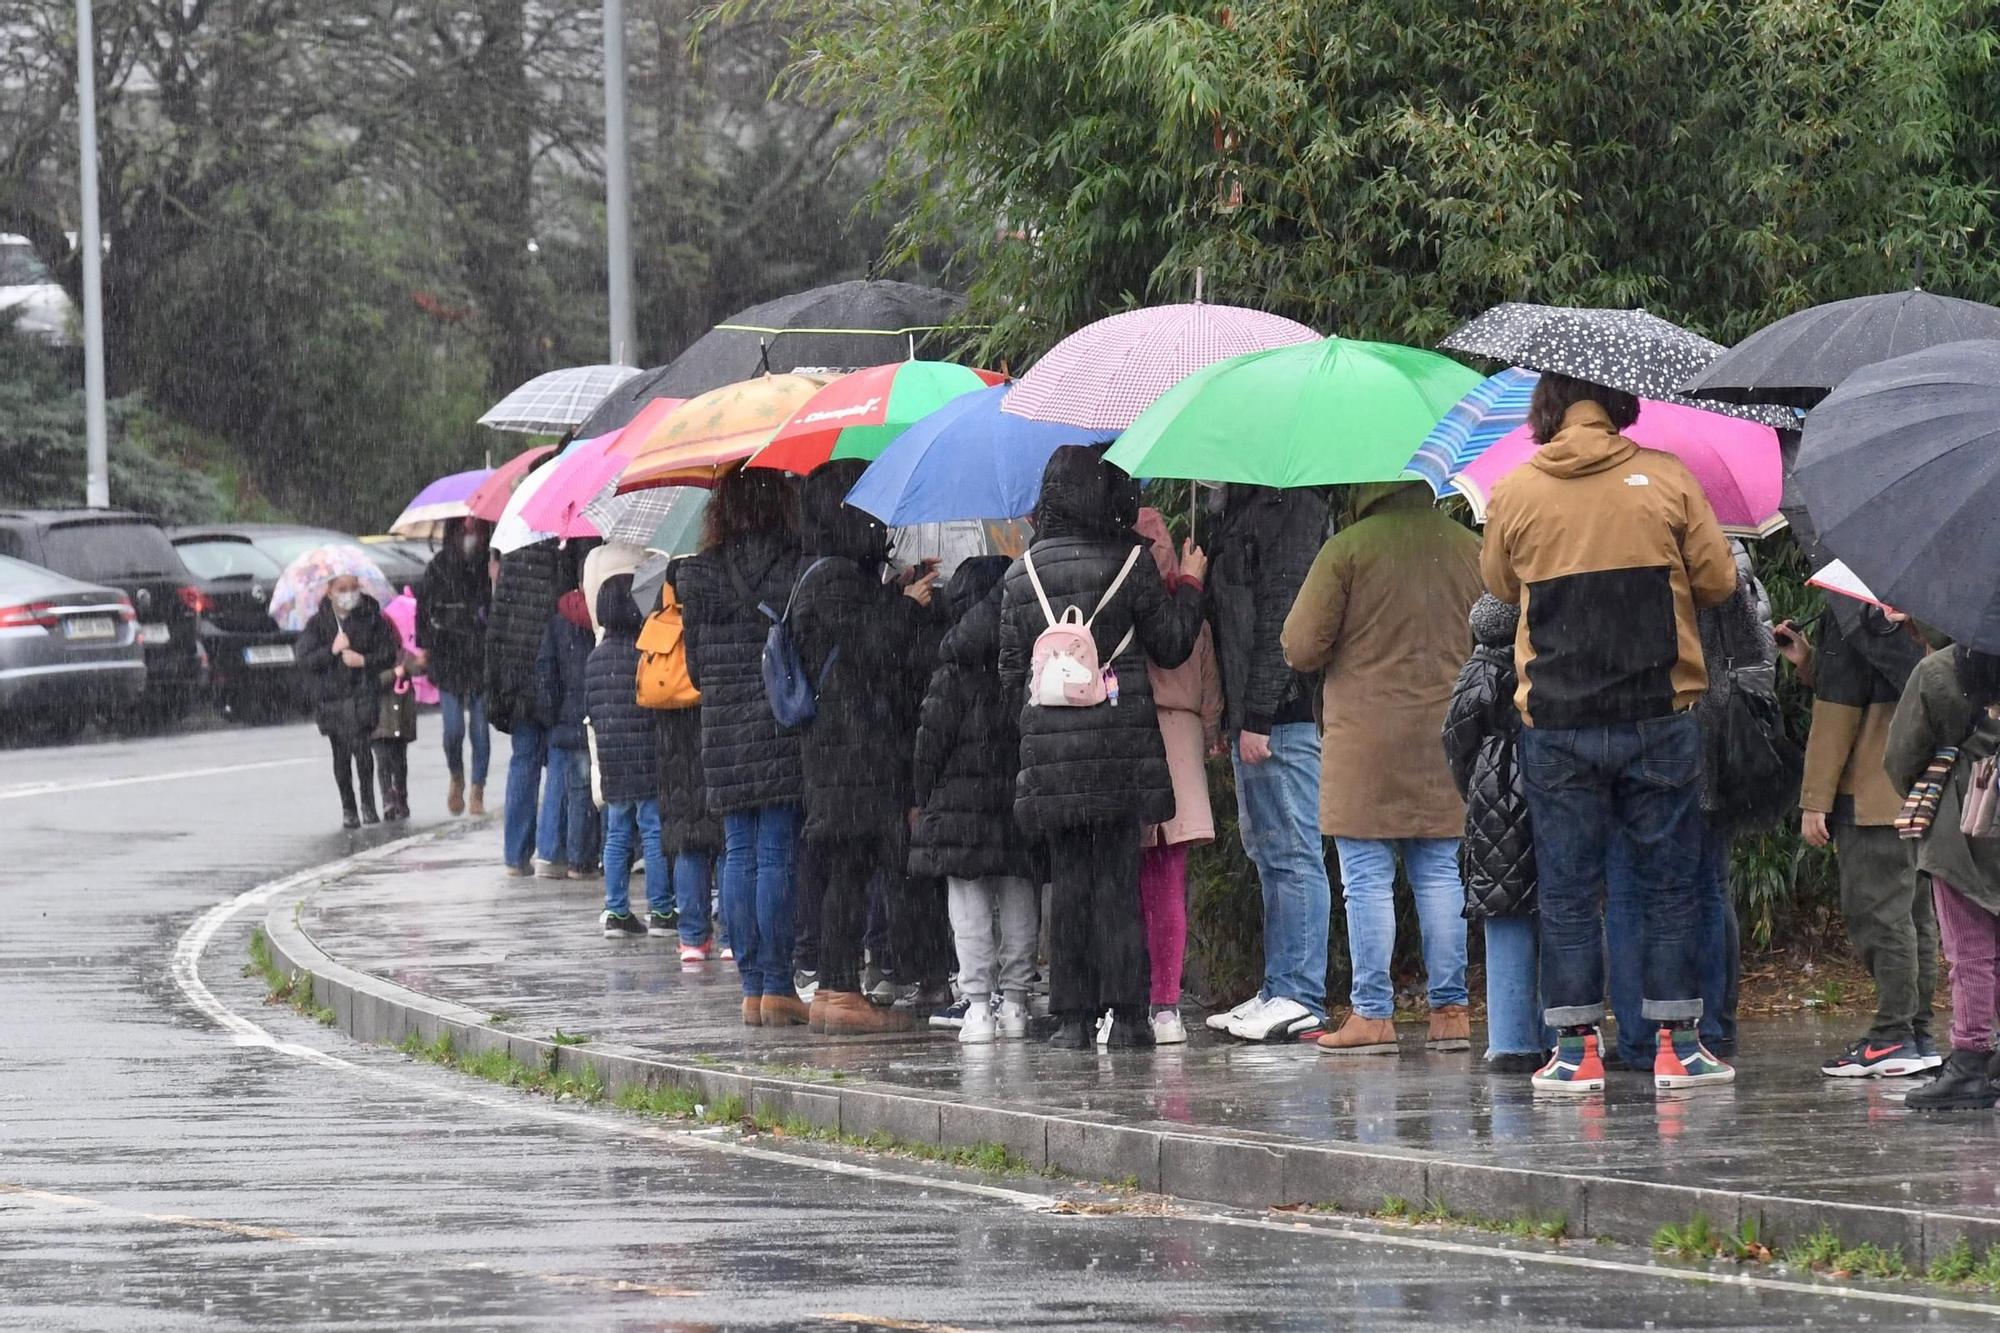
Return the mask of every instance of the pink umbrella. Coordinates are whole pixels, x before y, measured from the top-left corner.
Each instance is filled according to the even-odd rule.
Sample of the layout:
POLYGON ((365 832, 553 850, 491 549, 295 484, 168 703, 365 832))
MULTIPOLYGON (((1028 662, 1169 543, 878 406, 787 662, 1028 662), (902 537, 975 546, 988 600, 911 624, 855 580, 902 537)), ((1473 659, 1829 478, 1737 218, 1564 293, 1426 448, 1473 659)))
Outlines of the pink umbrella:
MULTIPOLYGON (((1778 510, 1782 492, 1782 464, 1776 432, 1771 427, 1673 403, 1642 399, 1638 421, 1622 433, 1642 446, 1674 454, 1688 466, 1707 497, 1724 531, 1741 536, 1765 536, 1786 525, 1778 510)), ((1502 477, 1529 460, 1537 447, 1526 424, 1507 433, 1451 476, 1449 484, 1470 501, 1477 519, 1483 523, 1493 486, 1502 477)))
POLYGON ((1314 330, 1285 318, 1245 308, 1196 302, 1136 309, 1096 321, 1065 338, 1049 350, 1003 398, 1001 411, 1087 430, 1123 431, 1160 395, 1196 370, 1238 355, 1322 339, 1314 330))
POLYGON ((517 485, 539 462, 554 451, 554 446, 542 445, 524 450, 496 468, 466 499, 466 507, 470 515, 489 522, 497 521, 517 485))
POLYGON ((597 526, 583 516, 583 509, 594 500, 620 475, 629 460, 616 449, 623 431, 615 431, 573 443, 551 466, 551 474, 521 507, 519 516, 535 531, 565 538, 600 536, 597 526))

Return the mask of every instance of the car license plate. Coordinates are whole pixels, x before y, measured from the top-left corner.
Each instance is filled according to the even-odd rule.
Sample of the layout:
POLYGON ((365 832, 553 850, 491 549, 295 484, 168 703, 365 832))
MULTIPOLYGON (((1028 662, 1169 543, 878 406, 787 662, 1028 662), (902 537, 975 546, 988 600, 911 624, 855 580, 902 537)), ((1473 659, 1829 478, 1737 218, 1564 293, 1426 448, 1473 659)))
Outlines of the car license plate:
POLYGON ((294 650, 292 644, 275 644, 246 646, 243 651, 245 663, 251 665, 290 664, 294 661, 294 650))
POLYGON ((171 636, 170 627, 163 623, 148 623, 140 625, 140 641, 147 645, 157 645, 169 643, 171 636))
POLYGON ((104 616, 78 616, 65 618, 63 622, 64 638, 73 641, 91 641, 115 639, 117 635, 117 623, 113 618, 104 616))

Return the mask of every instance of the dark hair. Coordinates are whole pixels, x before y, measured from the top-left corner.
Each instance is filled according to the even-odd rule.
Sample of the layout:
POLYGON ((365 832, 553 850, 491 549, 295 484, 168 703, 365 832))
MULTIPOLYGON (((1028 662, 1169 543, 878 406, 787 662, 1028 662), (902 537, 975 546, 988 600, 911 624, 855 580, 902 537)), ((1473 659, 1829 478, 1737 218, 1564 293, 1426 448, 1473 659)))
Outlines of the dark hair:
POLYGON ((1968 702, 1976 709, 1989 707, 2000 702, 2000 655, 1989 654, 1970 649, 1963 644, 1956 644, 1953 649, 1953 663, 1958 686, 1968 702))
POLYGON ((799 533, 796 486, 783 474, 771 469, 738 468, 717 482, 704 512, 700 546, 703 551, 715 550, 737 538, 760 532, 794 538, 799 533))
POLYGON ((1546 444, 1560 431, 1564 417, 1570 407, 1582 402, 1595 402, 1607 412, 1614 430, 1623 431, 1638 420, 1640 408, 1639 400, 1632 394, 1588 381, 1543 371, 1534 389, 1528 415, 1531 432, 1537 444, 1546 444))

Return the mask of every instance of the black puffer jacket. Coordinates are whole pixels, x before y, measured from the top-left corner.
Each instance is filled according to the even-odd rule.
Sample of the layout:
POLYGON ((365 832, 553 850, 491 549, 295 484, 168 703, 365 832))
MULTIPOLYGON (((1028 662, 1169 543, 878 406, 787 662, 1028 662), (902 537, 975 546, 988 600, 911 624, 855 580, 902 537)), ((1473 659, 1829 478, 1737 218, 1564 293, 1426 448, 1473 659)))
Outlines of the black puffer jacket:
POLYGON ((924 623, 932 613, 881 580, 887 552, 887 529, 872 517, 843 503, 866 463, 840 459, 808 475, 801 490, 801 521, 807 552, 792 621, 802 664, 809 678, 818 682, 815 719, 801 734, 806 836, 813 840, 894 834, 912 806, 910 764, 926 667, 924 623))
POLYGON ((677 563, 670 574, 682 599, 690 675, 701 692, 702 757, 709 809, 718 816, 782 802, 798 802, 802 791, 799 736, 780 732, 763 685, 761 655, 770 622, 737 589, 732 569, 756 598, 781 614, 801 563, 795 544, 780 535, 757 533, 677 563))
POLYGON ((365 745, 377 724, 382 674, 394 668, 401 649, 400 637, 373 597, 363 593, 354 611, 338 619, 329 597, 323 597, 320 606, 306 625, 295 645, 296 658, 307 679, 309 695, 316 707, 316 720, 322 734, 365 745), (332 642, 344 629, 351 649, 366 659, 361 667, 349 667, 331 649, 332 642))
POLYGON ((723 847, 721 822, 709 812, 702 769, 700 710, 696 708, 654 711, 657 758, 657 791, 660 808, 662 851, 670 858, 686 852, 717 853, 723 847))
POLYGON ((1465 894, 1464 917, 1515 916, 1534 911, 1536 876, 1532 831, 1517 753, 1520 719, 1513 700, 1516 684, 1514 642, 1520 610, 1488 594, 1476 602, 1469 617, 1476 646, 1456 681, 1443 730, 1443 746, 1455 782, 1466 803, 1465 829, 1459 859, 1465 894))
POLYGON ((946 634, 923 701, 915 747, 913 778, 915 803, 922 809, 911 838, 910 871, 917 875, 966 878, 1030 874, 1027 844, 1014 819, 1014 788, 1019 762, 1018 710, 1008 707, 998 672, 1002 582, 1009 563, 1005 557, 977 557, 960 564, 947 591, 946 602, 958 615, 957 624, 946 634))
MULTIPOLYGON (((1120 701, 1091 708, 1041 707, 1024 703, 1034 641, 1048 625, 1023 561, 1016 561, 1005 578, 1000 633, 1000 676, 1011 703, 1020 703, 1020 770, 1016 785, 1016 817, 1023 831, 1037 839, 1056 829, 1129 819, 1152 825, 1170 818, 1176 806, 1152 699, 1147 660, 1177 667, 1192 653, 1202 620, 1203 589, 1191 579, 1169 594, 1152 559, 1142 551, 1120 590, 1092 624, 1101 662, 1116 666, 1120 701), (1126 651, 1111 664, 1110 653, 1129 629, 1136 631, 1126 651)), ((1054 453, 1045 472, 1031 556, 1055 614, 1073 605, 1090 618, 1131 551, 1145 540, 1122 526, 1117 517, 1127 482, 1089 446, 1065 446, 1054 453)))
POLYGON ((573 590, 558 601, 559 612, 549 618, 536 665, 539 692, 537 719, 548 731, 548 744, 557 748, 574 750, 587 747, 584 724, 587 713, 586 682, 587 664, 594 645, 588 614, 581 611, 582 592, 573 590), (578 614, 585 623, 579 625, 570 612, 578 614))
POLYGON ((631 594, 631 575, 620 575, 606 580, 599 590, 596 616, 605 636, 590 653, 585 673, 586 697, 602 800, 608 804, 640 801, 657 796, 657 746, 654 731, 654 712, 637 705, 636 684, 640 656, 636 640, 643 621, 631 594))
POLYGON ((562 560, 553 539, 502 555, 498 579, 493 591, 487 631, 484 674, 487 718, 492 727, 511 733, 516 721, 533 722, 538 715, 538 695, 535 663, 549 616, 554 612, 558 593, 558 571, 562 560))
POLYGON ((1230 485, 1225 492, 1226 508, 1210 535, 1210 608, 1225 699, 1224 732, 1232 738, 1244 729, 1267 736, 1274 724, 1311 720, 1315 690, 1310 679, 1287 666, 1281 643, 1283 625, 1328 534, 1329 505, 1325 491, 1230 485))
POLYGON ((426 568, 418 589, 418 640, 428 655, 427 675, 440 690, 457 695, 480 694, 484 689, 485 640, 491 593, 484 551, 470 558, 462 551, 463 520, 453 519, 447 524, 445 542, 426 568))

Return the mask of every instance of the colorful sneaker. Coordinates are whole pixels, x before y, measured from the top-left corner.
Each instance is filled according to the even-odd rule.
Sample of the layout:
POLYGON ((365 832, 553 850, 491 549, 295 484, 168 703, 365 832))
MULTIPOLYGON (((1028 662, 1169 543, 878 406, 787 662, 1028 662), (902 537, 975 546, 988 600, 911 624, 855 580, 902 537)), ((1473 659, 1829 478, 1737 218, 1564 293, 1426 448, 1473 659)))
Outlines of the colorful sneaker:
POLYGON ((1923 1061, 1925 1071, 1934 1070, 1942 1066, 1944 1058, 1933 1037, 1926 1033, 1915 1036, 1915 1044, 1923 1061))
POLYGON ((1680 1089, 1733 1083, 1736 1070, 1708 1052, 1693 1029, 1664 1028, 1660 1030, 1654 1069, 1654 1082, 1657 1089, 1680 1089))
POLYGON ((605 910, 600 917, 605 938, 644 938, 648 933, 645 924, 639 917, 631 913, 617 914, 605 910))
POLYGON ((709 946, 705 943, 689 945, 684 943, 680 946, 679 959, 683 964, 694 964, 705 963, 709 958, 709 946))
POLYGON ((661 912, 649 910, 645 919, 649 931, 673 934, 678 932, 679 921, 677 911, 661 912))
POLYGON ((1824 1076, 1839 1078, 1903 1077, 1936 1067, 1927 1063, 1913 1038, 1878 1042, 1865 1037, 1854 1042, 1840 1055, 1822 1064, 1821 1072, 1824 1076))
POLYGON ((1560 1037, 1556 1049, 1548 1062, 1532 1075, 1531 1082, 1534 1090, 1561 1093, 1586 1093, 1602 1091, 1605 1085, 1605 1073, 1599 1046, 1599 1035, 1594 1031, 1580 1035, 1560 1037))

